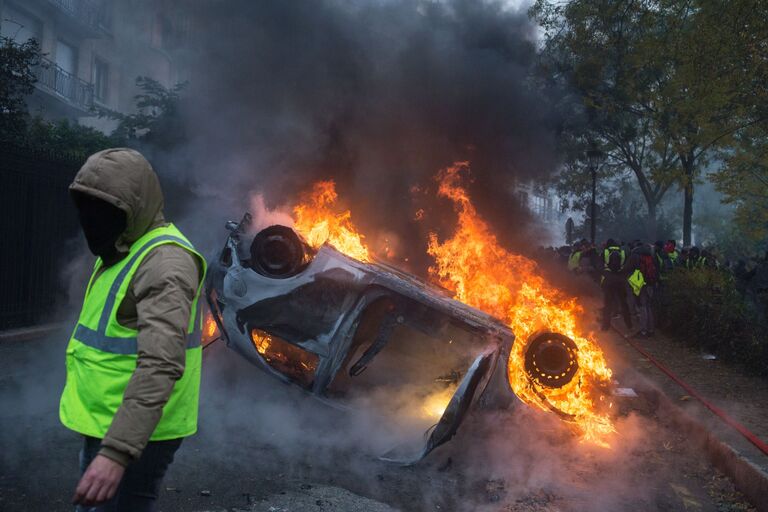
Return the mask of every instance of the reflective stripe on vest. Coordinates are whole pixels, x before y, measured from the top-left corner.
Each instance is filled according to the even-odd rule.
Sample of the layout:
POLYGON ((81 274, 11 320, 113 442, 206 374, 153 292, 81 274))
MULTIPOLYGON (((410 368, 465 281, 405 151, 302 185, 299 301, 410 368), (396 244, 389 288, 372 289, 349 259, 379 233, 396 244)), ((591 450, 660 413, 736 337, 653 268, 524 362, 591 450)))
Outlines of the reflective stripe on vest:
POLYGON ((171 394, 150 440, 164 440, 188 436, 196 432, 202 354, 200 342, 202 329, 199 300, 206 269, 206 261, 172 224, 151 230, 135 242, 124 259, 107 268, 102 268, 98 259, 88 286, 81 313, 67 348, 67 379, 60 406, 60 419, 65 426, 79 433, 100 438, 104 437, 110 426, 114 415, 122 404, 124 392, 136 368, 138 356, 137 329, 123 326, 117 320, 117 311, 139 266, 153 248, 163 244, 175 244, 183 248, 200 260, 201 269, 200 282, 196 291, 189 320, 185 328, 187 332, 184 373, 174 384, 171 394))
MULTIPOLYGON (((99 320, 98 329, 94 330, 78 323, 74 336, 77 340, 95 349, 105 352, 127 355, 138 353, 137 338, 133 337, 128 338, 108 336, 106 332, 107 325, 115 303, 118 292, 126 277, 133 267, 137 259, 142 256, 151 247, 164 242, 175 242, 194 252, 193 247, 184 239, 171 235, 162 235, 146 242, 131 258, 121 270, 113 282, 99 320)), ((199 314, 199 304, 197 304, 194 313, 193 332, 187 335, 187 350, 201 345, 201 330, 198 325, 197 318, 199 314)))
MULTIPOLYGON (((137 338, 127 338, 111 337, 94 330, 88 328, 78 323, 75 332, 74 337, 79 341, 86 345, 98 350, 115 354, 130 355, 138 353, 137 338)), ((187 340, 186 349, 192 349, 201 345, 201 331, 197 328, 194 332, 187 335, 187 340)), ((199 316, 199 305, 195 313, 199 316)))

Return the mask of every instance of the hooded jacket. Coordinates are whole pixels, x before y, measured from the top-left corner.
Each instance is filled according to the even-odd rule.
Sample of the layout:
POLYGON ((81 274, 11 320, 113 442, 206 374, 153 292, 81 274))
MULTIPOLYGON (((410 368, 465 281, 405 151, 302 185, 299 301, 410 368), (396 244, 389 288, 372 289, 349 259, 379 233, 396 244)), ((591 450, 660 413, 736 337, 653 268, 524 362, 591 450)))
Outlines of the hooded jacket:
MULTIPOLYGON (((122 403, 115 415, 104 439, 99 453, 124 465, 139 458, 161 417, 163 407, 169 398, 175 382, 184 374, 186 332, 192 304, 202 276, 200 265, 195 256, 175 244, 163 244, 151 250, 136 270, 125 297, 118 307, 116 318, 121 325, 137 330, 137 365, 125 391, 122 403)), ((103 150, 89 157, 70 186, 70 190, 101 199, 121 209, 126 215, 126 228, 114 244, 118 253, 126 256, 132 243, 150 230, 167 224, 163 215, 163 196, 157 176, 148 161, 137 151, 125 148, 103 150)))

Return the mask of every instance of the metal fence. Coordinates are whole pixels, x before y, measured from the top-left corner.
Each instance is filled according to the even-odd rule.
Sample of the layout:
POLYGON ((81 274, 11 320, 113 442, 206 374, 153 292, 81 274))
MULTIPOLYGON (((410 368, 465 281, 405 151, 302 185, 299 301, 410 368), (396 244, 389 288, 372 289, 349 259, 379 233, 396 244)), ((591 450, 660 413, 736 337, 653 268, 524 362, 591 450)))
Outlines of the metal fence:
POLYGON ((41 58, 41 64, 35 68, 35 74, 38 80, 35 85, 49 92, 57 95, 68 101, 73 105, 85 111, 90 111, 93 105, 94 93, 93 85, 86 82, 66 71, 47 58, 41 58))
POLYGON ((66 258, 66 245, 77 233, 77 221, 75 212, 70 202, 67 189, 83 160, 69 155, 60 155, 27 149, 0 142, 0 330, 49 322, 64 291, 62 275, 66 258))

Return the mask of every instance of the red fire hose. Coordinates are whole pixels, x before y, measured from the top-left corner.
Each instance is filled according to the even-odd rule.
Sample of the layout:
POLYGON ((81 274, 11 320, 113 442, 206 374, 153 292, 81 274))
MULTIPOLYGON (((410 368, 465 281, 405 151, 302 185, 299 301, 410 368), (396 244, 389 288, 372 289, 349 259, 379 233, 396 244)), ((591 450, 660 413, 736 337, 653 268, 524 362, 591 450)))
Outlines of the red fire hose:
POLYGON ((768 455, 768 444, 759 439, 756 435, 716 406, 709 402, 693 388, 678 377, 675 374, 628 337, 624 337, 630 345, 681 387, 691 396, 696 399, 728 425, 737 431, 752 444, 760 450, 763 454, 768 455))

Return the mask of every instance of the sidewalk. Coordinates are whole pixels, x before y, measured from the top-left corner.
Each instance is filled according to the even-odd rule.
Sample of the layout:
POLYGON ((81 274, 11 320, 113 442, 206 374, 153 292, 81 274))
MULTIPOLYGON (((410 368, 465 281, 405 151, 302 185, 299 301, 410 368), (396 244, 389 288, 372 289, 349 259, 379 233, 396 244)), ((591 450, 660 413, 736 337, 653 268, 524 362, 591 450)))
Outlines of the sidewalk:
MULTIPOLYGON (((768 510, 768 457, 736 431, 694 398, 630 345, 621 333, 613 330, 599 334, 600 343, 621 386, 633 387, 640 393, 655 395, 659 402, 657 414, 673 422, 679 430, 703 451, 712 464, 730 477, 741 491, 750 498, 759 511, 768 510)), ((724 363, 659 333, 654 338, 632 340, 710 402, 747 428, 764 442, 768 441, 768 380, 746 375, 738 368, 724 363)))

